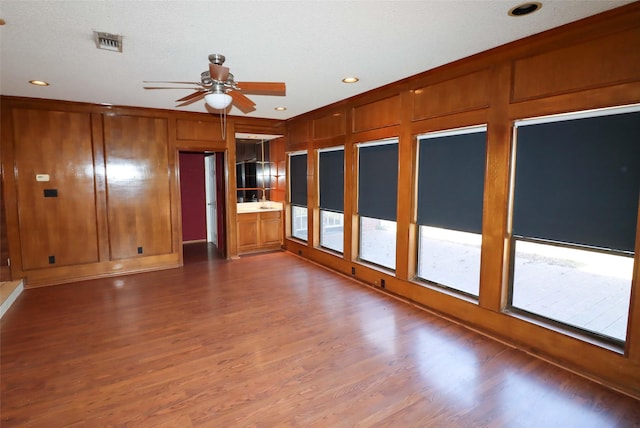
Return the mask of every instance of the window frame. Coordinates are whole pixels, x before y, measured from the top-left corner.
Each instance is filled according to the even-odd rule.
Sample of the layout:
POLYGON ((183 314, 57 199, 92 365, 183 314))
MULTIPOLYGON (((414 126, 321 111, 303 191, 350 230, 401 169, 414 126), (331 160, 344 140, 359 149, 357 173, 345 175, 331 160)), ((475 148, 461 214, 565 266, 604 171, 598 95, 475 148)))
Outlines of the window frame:
MULTIPOLYGON (((415 212, 414 223, 416 236, 415 257, 415 270, 414 281, 421 285, 428 285, 436 287, 441 290, 454 293, 455 294, 470 299, 475 303, 479 303, 480 287, 480 279, 482 243, 484 238, 481 230, 477 233, 441 227, 437 227, 429 224, 422 224, 419 220, 418 212, 420 204, 418 191, 420 174, 420 144, 422 140, 481 133, 485 134, 483 165, 484 163, 483 180, 482 200, 484 200, 484 182, 486 170, 487 143, 488 133, 488 124, 484 124, 465 126, 441 130, 419 134, 415 136, 416 152, 415 164, 416 168, 415 183, 415 212), (473 233, 479 236, 480 240, 480 260, 478 260, 478 273, 477 278, 478 294, 474 294, 449 284, 441 283, 431 279, 420 276, 420 270, 421 262, 420 252, 422 245, 422 226, 456 232, 473 233)), ((485 207, 481 207, 481 218, 485 207)))
MULTIPOLYGON (((288 152, 287 155, 287 168, 289 173, 288 186, 288 196, 289 208, 288 210, 290 218, 289 230, 288 231, 290 237, 301 242, 308 242, 309 238, 309 234, 308 221, 309 217, 308 198, 308 191, 306 195, 307 199, 305 206, 293 202, 292 182, 293 176, 291 169, 291 161, 294 156, 307 156, 306 169, 308 173, 308 157, 309 155, 307 150, 298 150, 300 151, 288 152), (307 235, 306 239, 295 234, 295 221, 296 217, 294 212, 296 208, 300 209, 304 208, 306 211, 307 225, 306 232, 307 230, 307 235)), ((305 185, 308 186, 307 173, 305 173, 305 185)))
MULTIPOLYGON (((600 247, 591 245, 533 237, 524 236, 513 232, 513 226, 516 179, 518 130, 522 127, 532 125, 562 122, 578 119, 586 119, 630 113, 640 112, 640 104, 617 106, 529 118, 514 120, 512 130, 512 142, 509 193, 509 244, 507 298, 504 312, 517 314, 534 321, 553 327, 570 334, 574 333, 586 338, 591 338, 608 345, 612 345, 619 350, 623 350, 627 340, 620 340, 605 334, 521 308, 513 305, 516 253, 516 243, 525 242, 547 245, 560 248, 565 248, 625 257, 635 259, 635 252, 600 247)), ((629 327, 632 318, 628 317, 627 322, 626 333, 628 339, 629 327)), ((630 310, 632 294, 626 307, 630 310)), ((632 279, 631 288, 633 294, 633 276, 632 279)))
POLYGON ((344 184, 345 172, 345 157, 346 149, 344 145, 322 148, 316 149, 317 155, 317 169, 318 173, 317 194, 317 203, 319 215, 318 236, 318 248, 342 256, 344 253, 344 241, 345 237, 344 230, 344 208, 345 188, 344 184), (321 178, 320 174, 321 168, 321 153, 332 152, 336 151, 342 151, 343 155, 342 169, 343 179, 342 193, 343 205, 342 211, 323 208, 321 202, 321 178), (331 213, 342 214, 342 224, 343 230, 341 238, 342 240, 341 250, 324 245, 323 244, 323 213, 331 213))
POLYGON ((396 272, 397 268, 397 234, 398 230, 397 211, 397 203, 398 191, 397 187, 398 179, 398 166, 396 162, 396 183, 395 194, 396 198, 395 203, 396 209, 396 213, 393 220, 389 220, 385 218, 372 217, 361 214, 360 199, 360 183, 361 161, 360 149, 363 148, 395 144, 397 147, 399 160, 399 148, 400 138, 397 136, 387 138, 357 143, 354 146, 356 150, 356 158, 357 166, 356 175, 357 179, 356 192, 356 196, 355 200, 357 209, 358 235, 357 240, 358 245, 357 256, 357 261, 361 263, 376 267, 391 272, 396 272), (394 241, 394 256, 392 267, 388 266, 369 260, 362 258, 362 242, 363 244, 362 234, 363 230, 362 223, 363 218, 393 222, 395 226, 394 241))

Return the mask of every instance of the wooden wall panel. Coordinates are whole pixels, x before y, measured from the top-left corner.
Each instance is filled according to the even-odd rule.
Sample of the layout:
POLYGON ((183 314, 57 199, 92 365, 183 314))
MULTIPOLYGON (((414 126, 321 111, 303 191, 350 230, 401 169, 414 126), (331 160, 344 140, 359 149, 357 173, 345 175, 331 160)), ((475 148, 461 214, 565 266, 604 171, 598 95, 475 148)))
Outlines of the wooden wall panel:
POLYGON ((9 241, 7 233, 7 226, 5 208, 4 194, 5 194, 3 185, 4 177, 0 177, 0 250, 0 282, 9 281, 12 279, 10 267, 8 263, 9 257, 9 250, 8 245, 9 241))
POLYGON ((570 46, 556 49, 530 57, 517 59, 513 63, 514 73, 512 95, 512 101, 519 101, 598 87, 640 79, 640 28, 634 28, 594 40, 590 40, 570 46))
POLYGON ((412 121, 431 118, 449 114, 465 112, 489 107, 490 70, 485 69, 476 72, 446 80, 441 82, 419 88, 413 91, 414 96, 412 121))
POLYGON ((480 274, 480 306, 495 311, 502 311, 506 306, 509 279, 507 275, 508 267, 509 241, 508 237, 510 232, 508 228, 510 178, 511 174, 512 128, 507 116, 507 111, 509 96, 509 83, 510 67, 506 61, 500 66, 495 66, 491 84, 492 107, 489 111, 486 147, 486 157, 482 220, 483 224, 481 265, 480 274))
POLYGON ((286 198, 286 167, 285 140, 284 138, 278 138, 269 142, 270 155, 271 162, 273 162, 272 170, 272 174, 274 174, 273 181, 271 185, 270 198, 272 201, 285 202, 286 198))
POLYGON ((327 115, 313 120, 312 125, 313 132, 312 130, 313 139, 325 139, 345 135, 346 129, 346 116, 345 112, 334 112, 327 115))
POLYGON ((306 120, 302 120, 300 121, 295 121, 291 122, 288 128, 288 132, 287 151, 298 150, 305 149, 308 142, 310 138, 309 133, 309 122, 306 120))
POLYGON ((176 139, 180 141, 225 141, 222 137, 222 130, 220 121, 206 121, 198 120, 178 119, 176 122, 176 139))
POLYGON ((108 213, 111 259, 122 259, 134 257, 164 254, 172 252, 171 202, 167 145, 167 120, 160 118, 129 116, 105 116, 104 130, 105 138, 105 154, 108 200, 108 213), (138 247, 142 247, 142 253, 138 252, 138 247))
POLYGON ((352 132, 358 132, 399 124, 400 120, 400 96, 396 95, 388 98, 362 105, 353 108, 352 117, 352 132))
POLYGON ((16 179, 23 270, 82 264, 98 261, 98 254, 91 127, 91 118, 89 114, 27 109, 13 109, 13 115, 16 179), (36 174, 47 174, 50 181, 36 181, 36 174), (45 197, 45 191, 58 196, 45 197))

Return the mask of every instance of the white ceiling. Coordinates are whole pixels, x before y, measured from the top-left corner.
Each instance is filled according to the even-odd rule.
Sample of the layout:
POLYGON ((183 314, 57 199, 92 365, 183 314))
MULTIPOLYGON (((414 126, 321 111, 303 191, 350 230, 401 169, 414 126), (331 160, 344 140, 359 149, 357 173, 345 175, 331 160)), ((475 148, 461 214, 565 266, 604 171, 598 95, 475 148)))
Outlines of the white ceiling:
MULTIPOLYGON (((143 80, 199 81, 200 73, 208 68, 208 54, 222 53, 237 81, 284 81, 288 87, 285 97, 249 96, 257 105, 252 117, 286 119, 493 47, 631 2, 626 0, 542 0, 543 7, 532 15, 514 18, 507 15, 508 10, 525 0, 355 1, 237 1, 107 0, 64 1, 0 0, 0 16, 7 24, 0 27, 0 92, 4 95, 168 109, 176 109, 175 100, 189 94, 190 90, 143 90, 143 80), (123 35, 123 53, 96 49, 93 39, 93 30, 123 35), (351 74, 360 77, 358 84, 343 84, 340 79, 351 74), (46 80, 51 86, 38 88, 27 82, 32 79, 46 80), (276 106, 286 106, 285 112, 274 111, 276 106)), ((177 110, 207 112, 203 100, 177 110)), ((233 107, 229 114, 244 115, 233 107)))

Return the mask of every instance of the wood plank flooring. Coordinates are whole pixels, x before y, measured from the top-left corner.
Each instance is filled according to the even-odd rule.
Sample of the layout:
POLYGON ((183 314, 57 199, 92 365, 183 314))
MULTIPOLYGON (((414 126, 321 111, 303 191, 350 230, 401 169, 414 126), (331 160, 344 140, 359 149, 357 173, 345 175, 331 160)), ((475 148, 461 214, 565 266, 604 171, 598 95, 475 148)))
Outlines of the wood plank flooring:
POLYGON ((553 366, 283 252, 244 257, 233 262, 209 257, 200 243, 185 247, 185 268, 25 290, 1 321, 1 427, 64 427, 146 426, 153 427, 262 427, 285 426, 316 427, 640 427, 640 402, 553 366))

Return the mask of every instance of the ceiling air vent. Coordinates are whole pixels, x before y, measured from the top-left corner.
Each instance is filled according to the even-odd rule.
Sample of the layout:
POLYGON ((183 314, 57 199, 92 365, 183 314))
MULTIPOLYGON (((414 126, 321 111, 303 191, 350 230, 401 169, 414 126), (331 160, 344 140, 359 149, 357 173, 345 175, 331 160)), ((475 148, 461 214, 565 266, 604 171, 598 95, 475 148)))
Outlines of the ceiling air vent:
POLYGON ((98 49, 107 50, 117 52, 122 52, 122 36, 103 32, 94 31, 94 40, 98 49))

